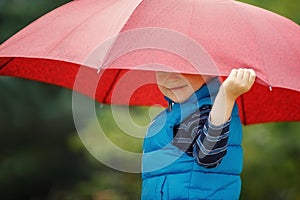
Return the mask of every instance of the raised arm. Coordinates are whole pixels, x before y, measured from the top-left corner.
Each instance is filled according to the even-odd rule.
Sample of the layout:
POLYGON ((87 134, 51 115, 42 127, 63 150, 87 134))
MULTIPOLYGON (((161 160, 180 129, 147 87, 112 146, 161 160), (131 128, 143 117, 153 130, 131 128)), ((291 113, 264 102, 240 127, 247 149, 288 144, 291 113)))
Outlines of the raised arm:
POLYGON ((204 125, 203 130, 199 129, 199 136, 196 140, 194 147, 194 156, 197 162, 201 165, 208 168, 216 167, 221 161, 226 154, 227 150, 227 146, 229 135, 229 131, 231 115, 236 99, 241 95, 249 91, 253 85, 256 76, 254 71, 250 69, 233 69, 230 74, 228 78, 223 82, 220 88, 210 112, 208 119, 204 125))
POLYGON ((249 91, 253 85, 255 80, 256 75, 253 69, 245 69, 239 68, 241 69, 233 69, 227 79, 223 82, 217 95, 210 114, 210 123, 213 125, 218 126, 223 124, 229 120, 230 118, 233 107, 236 100, 239 96, 249 91))

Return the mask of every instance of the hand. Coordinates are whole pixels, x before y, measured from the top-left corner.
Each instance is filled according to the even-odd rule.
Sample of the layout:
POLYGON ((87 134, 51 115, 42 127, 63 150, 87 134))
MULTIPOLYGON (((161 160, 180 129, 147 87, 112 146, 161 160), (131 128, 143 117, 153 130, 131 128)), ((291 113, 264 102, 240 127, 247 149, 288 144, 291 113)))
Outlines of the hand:
POLYGON ((227 97, 228 98, 230 98, 234 100, 240 96, 241 95, 249 91, 253 85, 255 81, 256 75, 253 69, 244 69, 240 68, 238 69, 233 69, 228 77, 223 83, 222 85, 224 90, 227 97))

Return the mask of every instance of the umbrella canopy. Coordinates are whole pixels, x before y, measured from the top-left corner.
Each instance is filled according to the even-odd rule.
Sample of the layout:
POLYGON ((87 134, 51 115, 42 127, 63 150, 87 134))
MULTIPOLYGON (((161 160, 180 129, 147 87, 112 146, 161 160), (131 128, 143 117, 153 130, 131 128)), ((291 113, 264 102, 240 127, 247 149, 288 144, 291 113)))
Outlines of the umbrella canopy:
POLYGON ((266 10, 240 2, 229 0, 130 0, 81 0, 71 2, 52 11, 26 27, 0 46, 0 74, 31 79, 58 85, 78 91, 91 97, 102 103, 141 105, 166 104, 155 83, 154 70, 173 71, 184 73, 224 76, 228 75, 232 68, 252 68, 256 71, 258 80, 251 91, 238 99, 243 124, 250 124, 273 121, 287 121, 300 120, 300 107, 298 102, 300 98, 300 27, 290 20, 266 10))

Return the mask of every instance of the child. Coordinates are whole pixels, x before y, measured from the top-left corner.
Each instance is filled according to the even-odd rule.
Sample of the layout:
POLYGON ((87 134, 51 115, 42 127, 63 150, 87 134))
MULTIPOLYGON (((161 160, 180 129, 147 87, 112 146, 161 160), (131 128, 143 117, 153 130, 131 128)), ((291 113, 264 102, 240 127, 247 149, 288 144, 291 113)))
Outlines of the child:
POLYGON ((228 77, 221 85, 217 78, 203 77, 200 75, 171 73, 167 72, 156 72, 158 86, 164 96, 169 103, 169 108, 158 115, 153 121, 149 127, 144 142, 144 150, 142 166, 143 170, 142 179, 143 177, 142 199, 149 199, 153 200, 162 199, 223 199, 230 200, 239 198, 241 186, 240 175, 242 168, 242 150, 241 146, 242 134, 241 124, 235 100, 241 95, 249 91, 255 80, 255 72, 250 69, 233 69, 228 77))

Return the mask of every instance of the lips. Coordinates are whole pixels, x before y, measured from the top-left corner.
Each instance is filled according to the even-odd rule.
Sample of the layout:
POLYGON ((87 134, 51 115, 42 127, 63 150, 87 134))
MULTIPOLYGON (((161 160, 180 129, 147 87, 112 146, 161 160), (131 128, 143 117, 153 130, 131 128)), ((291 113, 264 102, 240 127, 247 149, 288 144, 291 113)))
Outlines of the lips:
POLYGON ((185 85, 181 86, 180 86, 169 88, 169 90, 174 91, 176 91, 184 88, 185 87, 187 86, 185 85))

